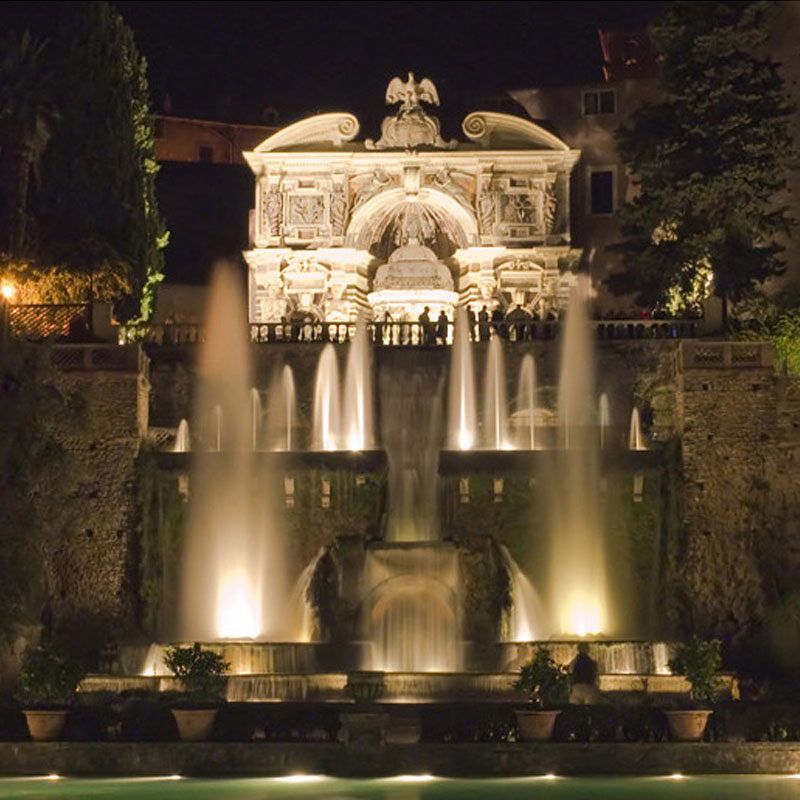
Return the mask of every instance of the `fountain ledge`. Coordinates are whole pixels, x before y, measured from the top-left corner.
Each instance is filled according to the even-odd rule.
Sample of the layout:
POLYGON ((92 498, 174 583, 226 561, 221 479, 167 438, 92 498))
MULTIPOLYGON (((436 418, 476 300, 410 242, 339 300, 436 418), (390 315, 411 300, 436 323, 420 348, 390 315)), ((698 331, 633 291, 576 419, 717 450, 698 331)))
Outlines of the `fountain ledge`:
MULTIPOLYGON (((384 470, 386 461, 385 451, 380 450, 358 451, 319 451, 309 450, 307 451, 252 451, 247 454, 254 466, 262 465, 281 470, 320 468, 334 470, 350 470, 356 472, 374 472, 384 470)), ((197 451, 184 453, 166 452, 157 453, 157 462, 160 468, 167 471, 188 472, 193 464, 200 460, 210 463, 222 463, 232 455, 228 452, 197 451)))
POLYGON ((300 774, 346 777, 385 777, 406 774, 428 774, 445 777, 541 777, 550 773, 561 777, 595 775, 668 777, 676 773, 687 775, 794 775, 800 772, 800 743, 731 742, 727 743, 599 743, 579 744, 473 743, 386 745, 365 749, 360 743, 352 747, 339 743, 190 743, 168 742, 142 743, 116 742, 0 742, 0 776, 39 776, 46 775, 136 778, 176 775, 190 777, 264 777, 300 774))

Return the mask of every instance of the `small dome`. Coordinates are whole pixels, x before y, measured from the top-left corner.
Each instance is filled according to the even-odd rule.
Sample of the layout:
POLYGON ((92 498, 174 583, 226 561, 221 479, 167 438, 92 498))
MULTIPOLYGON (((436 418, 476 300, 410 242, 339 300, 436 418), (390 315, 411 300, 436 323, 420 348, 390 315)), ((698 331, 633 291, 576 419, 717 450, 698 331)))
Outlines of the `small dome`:
POLYGON ((389 258, 389 263, 402 262, 437 262, 438 260, 434 252, 429 248, 421 244, 417 240, 412 240, 407 244, 397 248, 391 254, 389 258))

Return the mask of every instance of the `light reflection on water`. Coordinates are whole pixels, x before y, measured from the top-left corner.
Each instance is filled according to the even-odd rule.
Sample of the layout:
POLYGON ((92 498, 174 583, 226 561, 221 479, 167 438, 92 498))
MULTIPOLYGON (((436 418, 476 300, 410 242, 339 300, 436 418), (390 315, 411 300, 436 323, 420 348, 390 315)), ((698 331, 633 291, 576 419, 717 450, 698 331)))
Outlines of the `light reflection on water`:
POLYGON ((700 777, 686 776, 678 782, 672 775, 649 778, 560 778, 553 780, 551 775, 499 780, 461 780, 434 778, 428 775, 406 775, 374 780, 349 780, 315 776, 294 775, 287 778, 235 779, 191 779, 173 780, 174 775, 157 778, 106 779, 83 780, 66 778, 55 781, 44 776, 33 778, 0 779, 0 799, 5 800, 61 800, 83 798, 95 800, 302 800, 313 798, 317 800, 522 800, 604 800, 609 797, 618 800, 800 800, 800 779, 796 776, 728 776, 700 777))

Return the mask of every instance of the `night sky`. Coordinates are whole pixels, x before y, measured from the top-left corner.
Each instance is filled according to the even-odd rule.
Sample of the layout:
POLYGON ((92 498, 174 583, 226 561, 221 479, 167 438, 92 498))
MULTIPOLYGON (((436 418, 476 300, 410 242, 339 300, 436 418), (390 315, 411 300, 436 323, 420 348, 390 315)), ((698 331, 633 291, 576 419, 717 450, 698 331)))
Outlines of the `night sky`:
MULTIPOLYGON (((158 110, 168 92, 174 113, 218 118, 225 113, 239 121, 258 121, 265 105, 278 108, 285 123, 318 111, 343 110, 358 114, 366 135, 371 123, 378 126, 383 114, 383 93, 390 78, 413 70, 419 78, 430 77, 440 90, 442 120, 457 125, 464 113, 475 109, 480 101, 501 95, 506 88, 600 80, 602 58, 595 29, 601 26, 640 27, 658 11, 660 3, 644 2, 116 2, 116 6, 135 31, 137 43, 149 62, 151 86, 158 110)), ((27 26, 45 30, 63 9, 64 3, 3 2, 0 6, 0 28, 27 26)))

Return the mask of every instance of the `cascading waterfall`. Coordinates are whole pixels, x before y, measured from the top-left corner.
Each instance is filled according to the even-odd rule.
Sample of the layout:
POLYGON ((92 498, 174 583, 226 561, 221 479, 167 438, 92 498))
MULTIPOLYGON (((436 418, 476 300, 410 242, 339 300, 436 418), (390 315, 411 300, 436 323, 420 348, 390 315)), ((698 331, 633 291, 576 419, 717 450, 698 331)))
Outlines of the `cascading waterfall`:
POLYGON ((294 429, 296 422, 296 399, 294 375, 290 366, 284 365, 272 381, 269 397, 268 418, 267 417, 269 449, 277 451, 291 451, 294 446, 294 429))
POLYGON ((362 318, 357 324, 354 338, 349 347, 345 376, 343 417, 344 431, 344 442, 348 450, 355 451, 369 450, 374 448, 373 402, 371 362, 365 324, 362 318))
POLYGON ((297 632, 296 642, 310 642, 314 640, 315 631, 315 612, 309 598, 309 588, 320 559, 326 552, 326 548, 320 548, 312 559, 303 570, 295 583, 291 593, 291 601, 290 605, 297 618, 293 627, 297 632))
POLYGON ((366 556, 364 582, 368 592, 365 604, 367 638, 373 644, 368 669, 398 672, 438 672, 459 670, 463 664, 460 646, 460 618, 458 554, 454 546, 436 543, 425 546, 405 547, 381 547, 370 549, 366 556))
POLYGON ((320 355, 316 375, 314 395, 312 441, 312 449, 319 451, 334 451, 340 449, 339 373, 335 349, 332 344, 326 344, 320 355))
POLYGON ((191 451, 191 441, 188 421, 185 419, 181 419, 177 428, 173 448, 173 452, 180 453, 185 453, 191 451))
POLYGON ((507 641, 516 642, 529 642, 541 637, 546 633, 545 624, 546 614, 541 600, 533 585, 523 572, 506 547, 501 545, 500 549, 505 567, 508 571, 512 598, 512 605, 508 618, 508 634, 507 641))
POLYGON ((536 390, 535 363, 532 354, 526 354, 523 358, 520 370, 517 393, 517 406, 516 413, 521 422, 519 438, 519 446, 524 449, 536 449, 535 424, 536 390))
POLYGON ((599 414, 600 442, 600 449, 606 448, 608 432, 610 425, 610 410, 608 398, 606 394, 602 393, 599 399, 599 414))
POLYGON ((209 641, 225 638, 262 638, 281 632, 286 615, 285 566, 282 537, 273 519, 264 486, 269 480, 264 467, 258 467, 252 451, 252 409, 250 352, 244 300, 236 273, 227 264, 216 267, 210 291, 205 330, 207 334, 198 358, 195 420, 211 422, 208 438, 220 454, 194 453, 192 464, 192 487, 182 571, 179 632, 182 641, 209 641))
POLYGON ((462 307, 458 309, 455 326, 455 338, 451 356, 449 383, 449 420, 448 447, 455 450, 470 450, 476 443, 477 420, 476 407, 474 370, 466 310, 462 307))
POLYGON ((631 415, 629 433, 629 450, 641 451, 647 449, 644 443, 641 429, 640 414, 638 408, 634 406, 631 415))
POLYGON ((484 411, 483 422, 484 444, 488 449, 499 450, 509 449, 507 438, 507 412, 504 361, 501 342, 499 337, 495 336, 490 340, 487 361, 484 385, 484 411))
POLYGON ((598 439, 594 422, 594 355, 587 314, 587 286, 579 283, 572 293, 567 311, 565 335, 563 340, 558 400, 558 414, 560 449, 554 452, 555 468, 552 475, 550 529, 549 533, 551 545, 550 599, 558 634, 584 635, 610 631, 612 622, 609 618, 604 536, 599 510, 598 439))

